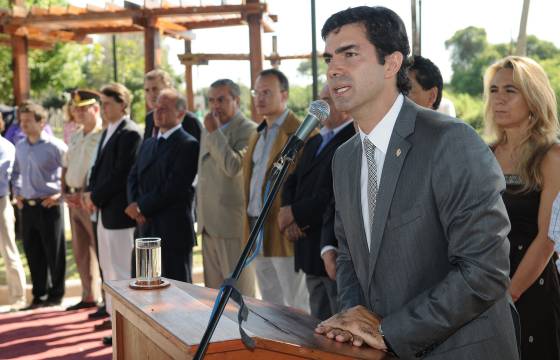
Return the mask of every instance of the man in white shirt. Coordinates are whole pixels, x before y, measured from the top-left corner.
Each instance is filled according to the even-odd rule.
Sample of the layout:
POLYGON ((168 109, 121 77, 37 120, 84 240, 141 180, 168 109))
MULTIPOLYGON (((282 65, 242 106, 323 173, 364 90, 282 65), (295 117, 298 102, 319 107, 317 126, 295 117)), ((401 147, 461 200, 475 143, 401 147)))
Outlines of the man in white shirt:
POLYGON ((100 295, 100 282, 99 267, 96 252, 96 244, 93 227, 89 212, 82 205, 81 199, 86 183, 86 179, 102 133, 99 100, 99 93, 89 90, 77 90, 72 93, 72 104, 76 121, 81 127, 70 139, 67 152, 63 160, 62 186, 64 198, 69 208, 70 222, 72 234, 72 247, 76 264, 82 285, 82 297, 80 302, 67 308, 66 310, 76 310, 84 308, 94 307, 100 295))
POLYGON ((351 342, 357 347, 365 343, 376 349, 395 352, 401 359, 438 358, 461 360, 474 359, 519 359, 508 290, 509 280, 509 219, 500 195, 505 187, 502 172, 489 148, 468 125, 439 113, 418 106, 403 96, 410 87, 402 64, 410 49, 404 24, 397 14, 387 8, 362 6, 345 10, 331 16, 324 25, 322 35, 326 42, 324 57, 328 65, 327 80, 338 111, 349 112, 358 125, 360 132, 338 149, 333 160, 333 185, 335 201, 335 233, 338 240, 337 279, 341 312, 320 324, 316 331, 340 342, 351 342))
MULTIPOLYGON (((132 97, 127 88, 117 82, 103 87, 100 92, 102 114, 109 126, 103 131, 94 164, 92 168, 87 191, 84 195, 86 206, 90 212, 98 212, 97 230, 99 253, 99 260, 103 274, 104 281, 128 279, 131 274, 131 253, 134 246, 133 237, 136 222, 125 214, 125 209, 128 205, 126 190, 127 178, 130 170, 136 160, 137 154, 141 141, 141 136, 139 128, 129 117, 130 106, 132 97)), ((107 312, 111 314, 111 298, 106 294, 106 304, 107 312)), ((109 319, 96 329, 107 329, 111 327, 111 323, 109 319)), ((104 339, 105 344, 110 344, 110 339, 104 339)))

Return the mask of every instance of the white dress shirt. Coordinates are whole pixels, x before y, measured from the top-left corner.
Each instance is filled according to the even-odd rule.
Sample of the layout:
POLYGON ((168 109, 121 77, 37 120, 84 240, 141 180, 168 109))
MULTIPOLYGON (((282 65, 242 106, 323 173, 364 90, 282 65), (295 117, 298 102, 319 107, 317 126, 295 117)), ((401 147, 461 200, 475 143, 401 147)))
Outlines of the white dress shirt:
POLYGON ((381 184, 381 177, 384 163, 390 139, 399 113, 402 107, 404 99, 403 95, 399 94, 391 108, 369 134, 365 134, 361 129, 359 131, 362 144, 362 158, 360 184, 361 194, 361 204, 364 227, 366 234, 368 249, 370 248, 371 240, 371 224, 369 224, 368 189, 368 167, 367 158, 363 146, 363 142, 366 137, 375 145, 375 159, 377 167, 377 177, 378 191, 381 184))
POLYGON ((158 132, 158 139, 162 137, 166 140, 176 131, 183 126, 182 125, 181 122, 174 127, 168 130, 164 133, 158 132))
POLYGON ((118 127, 124 120, 128 118, 128 116, 125 116, 118 121, 114 123, 109 123, 107 128, 107 132, 103 143, 101 149, 103 149, 106 145, 111 137, 115 132, 118 127))
POLYGON ((267 167, 271 151, 278 134, 280 127, 284 124, 290 110, 286 109, 277 119, 261 131, 253 152, 252 159, 252 172, 250 182, 250 188, 249 201, 247 211, 248 217, 258 217, 262 209, 265 195, 262 190, 268 178, 266 177, 268 168, 267 167))

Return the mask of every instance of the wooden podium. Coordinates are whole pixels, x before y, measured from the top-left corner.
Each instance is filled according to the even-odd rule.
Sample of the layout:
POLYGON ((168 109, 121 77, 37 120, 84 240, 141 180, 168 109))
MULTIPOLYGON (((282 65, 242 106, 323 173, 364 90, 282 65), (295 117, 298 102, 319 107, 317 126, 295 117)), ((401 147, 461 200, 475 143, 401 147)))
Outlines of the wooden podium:
MULTIPOLYGON (((210 289, 172 280, 169 287, 156 290, 135 290, 129 287, 130 279, 120 281, 109 281, 104 286, 107 293, 112 296, 113 346, 113 358, 121 360, 130 359, 192 359, 208 323, 217 291, 210 289)), ((249 309, 248 321, 242 325, 256 343, 256 347, 253 351, 245 347, 240 338, 237 322, 237 306, 230 301, 213 335, 205 359, 347 359, 386 359, 385 353, 368 347, 358 348, 348 344, 337 343, 313 332, 318 320, 295 309, 272 304, 252 298, 245 297, 245 302, 249 309)))

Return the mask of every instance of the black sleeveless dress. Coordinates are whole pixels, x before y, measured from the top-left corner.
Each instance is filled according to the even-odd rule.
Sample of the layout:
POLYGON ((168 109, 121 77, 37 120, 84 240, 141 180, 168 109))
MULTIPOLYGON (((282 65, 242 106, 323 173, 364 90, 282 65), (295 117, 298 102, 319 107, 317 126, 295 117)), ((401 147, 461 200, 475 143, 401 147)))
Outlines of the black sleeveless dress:
MULTIPOLYGON (((522 360, 560 360, 560 278, 553 260, 551 258, 543 272, 537 279, 522 295, 515 304, 520 316, 521 324, 521 338, 522 360)), ((538 213, 541 191, 534 191, 527 193, 515 193, 522 187, 521 179, 515 175, 506 175, 506 181, 507 189, 503 196, 511 224, 511 230, 508 236, 510 243, 510 278, 514 275, 522 259, 538 232, 538 213)))

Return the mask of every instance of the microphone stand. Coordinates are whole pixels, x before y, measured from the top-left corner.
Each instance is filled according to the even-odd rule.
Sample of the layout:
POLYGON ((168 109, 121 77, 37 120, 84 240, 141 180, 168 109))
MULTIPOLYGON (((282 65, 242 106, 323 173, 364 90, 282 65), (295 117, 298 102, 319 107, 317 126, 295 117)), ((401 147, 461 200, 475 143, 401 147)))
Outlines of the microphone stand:
MULTIPOLYGON (((261 211, 253 228, 250 233, 249 239, 243 251, 231 276, 232 279, 238 280, 252 249, 253 249, 264 222, 268 214, 274 200, 285 180, 289 167, 294 161, 295 156, 302 146, 304 142, 294 136, 292 136, 285 147, 280 156, 273 166, 272 180, 274 179, 272 186, 261 211)), ((195 360, 201 360, 204 356, 214 331, 232 294, 232 287, 226 286, 223 292, 215 311, 214 311, 200 343, 194 357, 195 360)))

